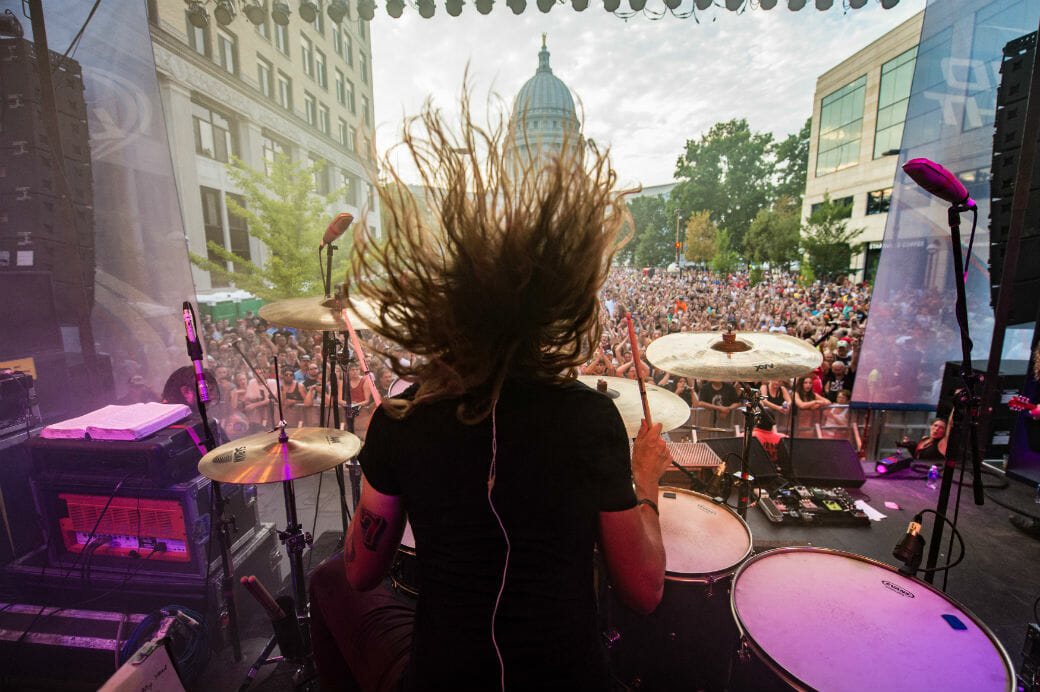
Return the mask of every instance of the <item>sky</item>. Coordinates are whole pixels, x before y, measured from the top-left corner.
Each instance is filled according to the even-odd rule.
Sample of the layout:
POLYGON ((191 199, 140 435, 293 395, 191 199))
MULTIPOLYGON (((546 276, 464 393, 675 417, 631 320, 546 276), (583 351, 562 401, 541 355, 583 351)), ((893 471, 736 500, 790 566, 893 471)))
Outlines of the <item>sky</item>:
MULTIPOLYGON (((654 22, 641 13, 625 20, 606 12, 597 0, 579 14, 566 2, 543 15, 532 0, 518 17, 500 0, 489 15, 480 15, 469 0, 458 18, 447 16, 440 1, 434 18, 424 19, 409 5, 400 19, 389 18, 379 0, 376 18, 371 22, 376 138, 380 151, 398 140, 402 116, 415 114, 428 96, 448 114, 454 114, 467 64, 478 103, 490 92, 499 95, 509 108, 520 87, 536 73, 542 32, 546 33, 552 72, 565 82, 584 110, 586 136, 611 147, 612 159, 621 183, 648 186, 672 182, 677 159, 689 139, 699 139, 714 123, 745 117, 754 132, 771 132, 777 140, 797 131, 810 115, 817 77, 925 8, 925 0, 901 0, 893 10, 883 10, 876 0, 857 10, 844 10, 840 0, 829 11, 816 11, 812 0, 799 12, 788 11, 785 0, 768 12, 756 7, 734 14, 720 5, 682 20, 669 14, 654 22)), ((648 11, 665 10, 662 0, 647 0, 648 11)), ((692 0, 683 0, 680 11, 692 7, 692 0)))

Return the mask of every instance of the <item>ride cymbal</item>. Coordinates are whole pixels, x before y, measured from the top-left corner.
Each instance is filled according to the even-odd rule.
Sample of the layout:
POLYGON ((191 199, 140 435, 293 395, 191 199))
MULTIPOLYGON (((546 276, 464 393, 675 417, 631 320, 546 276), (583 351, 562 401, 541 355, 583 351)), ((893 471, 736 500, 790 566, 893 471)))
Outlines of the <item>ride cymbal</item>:
POLYGON ((816 369, 822 362, 822 353, 808 342, 785 334, 758 332, 744 332, 726 333, 714 332, 683 332, 666 335, 650 343, 645 352, 646 359, 656 367, 675 375, 710 381, 743 381, 784 380, 802 376, 816 369))
MULTIPOLYGON (((629 438, 635 438, 638 433, 643 414, 642 404, 637 381, 625 378, 590 375, 578 376, 579 381, 593 389, 597 389, 598 381, 603 380, 607 385, 607 391, 621 415, 629 438)), ((662 432, 667 432, 682 425, 689 419, 690 407, 680 396, 650 383, 644 383, 652 422, 662 424, 662 432)))
MULTIPOLYGON (((319 331, 347 331, 347 326, 341 311, 348 306, 347 301, 340 297, 327 298, 318 296, 286 299, 264 305, 258 309, 258 315, 272 325, 319 331)), ((349 308, 350 318, 355 329, 367 328, 364 322, 377 322, 378 312, 373 305, 362 299, 352 297, 349 308)))
POLYGON ((198 464, 199 473, 215 481, 236 484, 256 484, 287 481, 305 477, 332 468, 356 455, 361 447, 361 440, 351 433, 334 429, 305 427, 287 430, 288 441, 279 442, 280 429, 250 435, 222 445, 204 455, 198 464))

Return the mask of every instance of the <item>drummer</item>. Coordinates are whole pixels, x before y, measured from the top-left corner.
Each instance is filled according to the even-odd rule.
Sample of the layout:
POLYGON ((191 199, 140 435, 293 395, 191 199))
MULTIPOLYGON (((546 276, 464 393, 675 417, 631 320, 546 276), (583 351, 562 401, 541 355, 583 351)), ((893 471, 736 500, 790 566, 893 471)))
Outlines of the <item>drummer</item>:
MULTIPOLYGON (((407 312, 407 328, 380 324, 375 331, 416 354, 409 366, 393 363, 398 376, 417 376, 421 385, 405 399, 387 400, 374 414, 359 458, 365 477, 360 502, 346 538, 343 556, 322 564, 311 580, 312 630, 318 673, 324 687, 341 688, 351 674, 363 690, 608 690, 612 687, 597 621, 593 580, 593 548, 598 543, 618 595, 640 613, 654 610, 663 595, 665 559, 657 507, 658 481, 670 457, 657 425, 642 427, 630 458, 625 427, 611 399, 573 380, 572 374, 600 341, 598 297, 627 214, 607 157, 590 142, 529 160, 507 158, 502 123, 489 134, 463 116, 459 141, 492 141, 487 167, 468 162, 474 149, 460 149, 441 112, 428 105, 407 130, 404 147, 429 185, 430 216, 414 213, 416 203, 404 186, 379 186, 385 217, 395 219, 395 244, 379 245, 358 223, 353 266, 360 293, 376 302, 387 300, 370 280, 396 276, 395 310, 407 312), (400 541, 406 517, 412 526, 421 584, 415 615, 381 585, 400 541), (443 220, 444 235, 426 227, 430 217, 443 220)), ((384 162, 391 180, 398 180, 393 162, 384 162)))

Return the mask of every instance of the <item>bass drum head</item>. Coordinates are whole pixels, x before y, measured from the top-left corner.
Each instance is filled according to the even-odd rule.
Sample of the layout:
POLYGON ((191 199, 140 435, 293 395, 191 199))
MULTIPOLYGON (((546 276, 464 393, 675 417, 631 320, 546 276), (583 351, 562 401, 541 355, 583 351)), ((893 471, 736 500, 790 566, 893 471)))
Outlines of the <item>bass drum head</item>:
POLYGON ((724 504, 716 503, 706 495, 676 488, 662 487, 659 492, 658 503, 662 536, 666 555, 666 578, 678 580, 697 581, 711 580, 715 575, 731 573, 751 552, 752 540, 749 528, 736 512, 724 504))
POLYGON ((1006 651, 983 623, 934 587, 898 572, 895 568, 857 555, 831 550, 805 547, 773 549, 751 558, 738 569, 732 581, 731 607, 738 626, 753 651, 776 673, 796 689, 835 692, 861 692, 871 690, 890 692, 918 692, 929 689, 950 692, 1013 691, 1014 671, 1006 651))

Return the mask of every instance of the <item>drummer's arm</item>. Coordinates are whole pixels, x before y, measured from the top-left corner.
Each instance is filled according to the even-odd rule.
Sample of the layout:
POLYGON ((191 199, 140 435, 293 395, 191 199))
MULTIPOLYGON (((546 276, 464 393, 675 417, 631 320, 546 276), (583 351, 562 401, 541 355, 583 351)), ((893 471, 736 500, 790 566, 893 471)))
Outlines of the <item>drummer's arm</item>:
POLYGON ((366 591, 376 587, 388 571, 403 533, 406 516, 399 496, 380 493, 364 480, 357 510, 348 528, 343 555, 348 581, 357 591, 366 591))
MULTIPOLYGON (((629 510, 599 513, 600 543, 611 579, 625 603, 639 612, 650 613, 657 607, 663 595, 665 564, 665 553, 658 514, 650 505, 641 502, 629 510)), ((671 457, 661 437, 661 423, 648 430, 644 422, 633 449, 632 470, 637 498, 658 501, 658 481, 671 457)))

